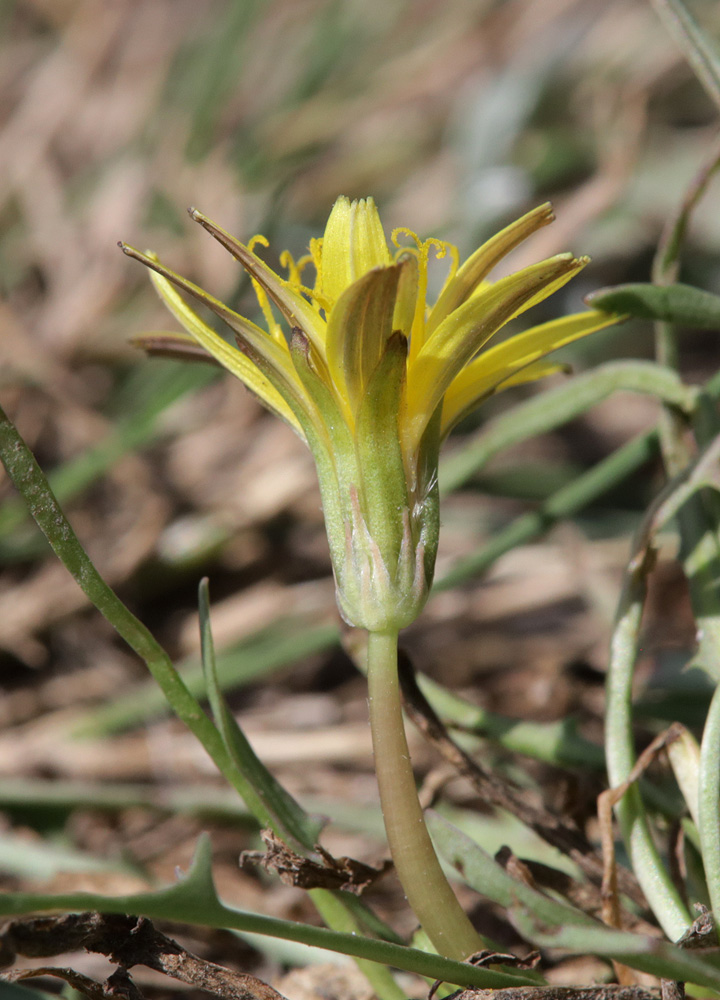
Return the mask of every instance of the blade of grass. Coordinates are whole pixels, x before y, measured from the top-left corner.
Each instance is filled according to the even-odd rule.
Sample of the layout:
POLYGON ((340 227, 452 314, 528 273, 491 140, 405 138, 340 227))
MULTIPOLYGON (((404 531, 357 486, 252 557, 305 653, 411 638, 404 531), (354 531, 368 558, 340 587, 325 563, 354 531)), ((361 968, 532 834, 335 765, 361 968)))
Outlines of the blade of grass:
MULTIPOLYGON (((682 540, 681 555, 688 580, 699 640, 693 664, 704 670, 716 684, 720 683, 720 498, 715 490, 697 493, 680 513, 679 520, 682 540)), ((699 763, 699 806, 698 829, 708 892, 716 913, 720 906, 720 817, 717 810, 720 797, 720 688, 716 688, 705 723, 699 763)), ((676 212, 668 222, 653 262, 653 279, 663 292, 678 275, 683 240, 692 214, 720 166, 720 144, 716 144, 711 155, 693 180, 676 212)), ((720 107, 720 59, 709 40, 694 21, 681 0, 655 0, 656 8, 676 34, 694 70, 710 95, 720 107)), ((676 413, 664 406, 660 429, 660 439, 667 472, 671 475, 688 466, 690 459, 683 426, 676 413)), ((720 423, 716 408, 702 395, 692 424, 698 444, 713 452, 713 438, 720 439, 720 423)), ((674 329, 664 316, 655 326, 656 354, 661 362, 677 367, 677 345, 674 329)))
MULTIPOLYGON (((699 649, 695 660, 716 682, 720 681, 720 542, 717 535, 720 522, 720 500, 719 496, 699 493, 680 511, 679 520, 682 541, 681 556, 690 587, 692 604, 698 627, 699 649)), ((669 218, 653 260, 652 277, 660 295, 668 293, 679 272, 682 243, 693 212, 704 195, 711 180, 720 167, 720 144, 716 143, 709 158, 694 178, 677 209, 669 218)), ((659 423, 659 436, 663 458, 668 478, 674 477, 690 464, 693 455, 686 436, 686 423, 675 409, 664 404, 659 423)), ((705 447, 720 431, 720 423, 715 407, 701 393, 692 421, 698 446, 705 447)), ((656 357, 660 363, 676 369, 678 365, 677 338, 673 323, 662 317, 654 323, 656 357)), ((685 7, 676 0, 672 0, 672 6, 681 12, 685 7)))
POLYGON ((140 874, 139 869, 126 859, 117 858, 102 858, 87 852, 47 841, 31 840, 24 834, 1 833, 0 838, 0 869, 3 873, 36 880, 49 880, 61 873, 72 874, 108 873, 113 872, 136 877, 140 874))
POLYGON ((36 778, 0 778, 0 809, 25 815, 44 813, 68 813, 77 809, 91 809, 113 812, 134 808, 142 808, 165 814, 179 814, 218 819, 238 825, 248 825, 256 829, 256 822, 239 797, 230 791, 203 784, 162 787, 120 782, 108 782, 96 783, 83 780, 51 780, 36 778))
POLYGON ((310 851, 314 850, 324 824, 323 820, 309 816, 271 774, 259 759, 227 705, 219 685, 210 620, 209 590, 208 581, 205 577, 199 584, 199 615, 201 636, 202 664, 208 696, 215 724, 222 738, 226 750, 246 788, 243 798, 263 826, 271 828, 279 837, 292 840, 310 851))
POLYGON ((427 810, 426 815, 429 828, 441 854, 461 875, 468 885, 485 897, 505 908, 511 908, 519 902, 526 906, 538 920, 549 926, 568 925, 595 926, 598 921, 568 903, 557 901, 513 878, 485 851, 475 842, 433 810, 427 810))
POLYGON ((636 318, 656 320, 702 329, 717 329, 720 325, 720 296, 689 285, 678 283, 660 285, 649 283, 632 283, 601 289, 586 296, 585 300, 591 307, 613 313, 620 310, 636 318))
POLYGON ((720 816, 719 812, 720 794, 720 685, 715 691, 710 707, 704 729, 701 748, 699 772, 698 817, 698 830, 700 837, 702 858, 711 905, 714 913, 720 913, 720 816))
POLYGON ((561 948, 574 954, 583 955, 592 954, 614 959, 634 968, 662 978, 704 986, 717 992, 720 988, 720 969, 713 959, 702 957, 703 953, 684 949, 656 938, 615 930, 599 925, 592 927, 567 926, 543 927, 526 911, 519 907, 514 910, 514 919, 521 933, 538 946, 546 948, 561 948))
POLYGON ((418 673, 416 677, 420 688, 436 712, 449 724, 459 726, 463 731, 491 739, 506 749, 556 766, 604 769, 605 760, 603 748, 578 734, 575 723, 570 717, 554 723, 535 723, 503 716, 471 703, 445 688, 426 675, 418 673))

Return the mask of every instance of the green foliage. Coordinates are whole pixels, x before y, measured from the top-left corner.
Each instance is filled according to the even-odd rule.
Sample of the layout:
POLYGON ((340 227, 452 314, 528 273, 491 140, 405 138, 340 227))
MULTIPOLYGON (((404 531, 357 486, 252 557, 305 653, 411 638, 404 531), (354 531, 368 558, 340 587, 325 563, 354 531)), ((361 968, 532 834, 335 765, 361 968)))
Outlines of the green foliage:
POLYGON ((241 795, 262 826, 273 830, 279 837, 312 851, 317 843, 324 823, 307 815, 296 802, 260 762, 227 705, 220 688, 211 629, 208 582, 205 578, 199 585, 199 600, 202 660, 205 681, 214 721, 228 755, 236 771, 237 787, 242 787, 241 795))
POLYGON ((720 297, 692 286, 679 283, 661 286, 652 284, 634 283, 596 291, 586 297, 588 304, 613 314, 619 312, 638 318, 660 320, 679 325, 705 329, 718 329, 720 325, 720 297))

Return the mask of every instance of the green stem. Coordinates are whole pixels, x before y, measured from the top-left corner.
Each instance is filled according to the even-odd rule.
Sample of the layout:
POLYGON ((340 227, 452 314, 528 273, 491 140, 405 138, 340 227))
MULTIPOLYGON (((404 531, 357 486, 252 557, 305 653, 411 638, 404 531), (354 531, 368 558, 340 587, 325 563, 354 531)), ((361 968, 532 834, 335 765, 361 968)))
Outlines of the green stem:
POLYGON ((368 641, 368 675, 370 718, 376 770, 387 837, 397 873, 409 903, 435 948, 446 957, 462 960, 481 948, 481 941, 455 896, 442 870, 426 827, 416 788, 403 722, 397 665, 397 633, 370 633, 368 641))
MULTIPOLYGON (((626 575, 610 650, 610 659, 607 677, 605 722, 605 746, 609 783, 611 787, 617 787, 627 780, 635 763, 632 717, 632 684, 639 643, 641 623, 646 594, 646 579, 652 560, 648 546, 642 559, 642 544, 637 542, 626 575)), ((689 926, 690 918, 654 842, 640 793, 636 785, 632 785, 615 807, 625 844, 632 862, 632 868, 656 917, 670 940, 678 940, 689 926)))
POLYGON ((698 824, 702 850, 702 856, 712 908, 715 915, 720 914, 720 725, 720 687, 717 687, 713 696, 704 728, 700 757, 699 776, 699 819, 698 824))

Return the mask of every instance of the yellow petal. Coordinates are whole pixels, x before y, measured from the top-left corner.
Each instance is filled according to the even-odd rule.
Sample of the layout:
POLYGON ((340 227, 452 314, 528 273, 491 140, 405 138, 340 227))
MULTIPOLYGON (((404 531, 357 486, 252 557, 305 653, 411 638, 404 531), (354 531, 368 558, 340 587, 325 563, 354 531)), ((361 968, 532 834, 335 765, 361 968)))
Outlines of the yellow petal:
POLYGON ((395 308, 392 323, 392 331, 400 331, 406 338, 410 338, 415 316, 419 286, 419 268, 417 256, 408 254, 399 258, 398 262, 402 267, 397 290, 395 308))
POLYGON ((409 266, 408 262, 372 270, 344 290, 331 310, 327 332, 327 362, 331 377, 340 394, 346 401, 350 414, 355 414, 369 379, 384 353, 387 342, 392 333, 398 286, 401 274, 409 266))
POLYGON ((442 414, 441 437, 445 437, 459 421, 469 414, 490 396, 513 386, 529 383, 559 372, 568 373, 570 366, 560 363, 537 361, 506 377, 502 372, 485 373, 473 371, 476 361, 466 367, 453 381, 444 398, 442 414))
POLYGON ((554 220, 554 215, 550 203, 539 206, 511 224, 487 241, 465 261, 451 280, 446 284, 428 318, 426 330, 427 338, 448 314, 459 307, 469 297, 501 259, 536 231, 554 220))
POLYGON ((282 347, 270 338, 267 334, 197 286, 166 268, 153 256, 144 254, 126 245, 122 245, 123 252, 151 268, 153 281, 159 294, 172 313, 185 328, 208 352, 240 379, 261 398, 263 402, 289 422, 303 437, 301 411, 305 419, 313 419, 313 407, 309 406, 292 366, 287 347, 282 347), (199 318, 172 286, 181 287, 209 308, 231 327, 255 356, 252 360, 228 343, 199 318), (263 366, 263 372, 258 367, 258 360, 263 366))
POLYGON ((268 408, 290 424, 301 437, 305 437, 301 424, 281 394, 249 358, 224 340, 191 309, 168 280, 157 272, 151 272, 151 279, 158 293, 175 317, 200 345, 214 358, 243 382, 261 401, 268 408))
POLYGON ((493 391, 549 374, 551 369, 559 367, 549 363, 544 371, 539 359, 567 344, 620 321, 623 317, 592 310, 583 313, 573 314, 529 329, 483 352, 457 375, 448 388, 443 406, 442 435, 446 434, 454 424, 493 391))
POLYGON ((411 450, 416 447, 429 420, 455 377, 493 335, 510 320, 546 297, 564 284, 585 265, 587 259, 575 259, 569 254, 561 254, 482 287, 467 301, 447 317, 426 342, 415 360, 409 366, 407 398, 407 445, 411 450))
POLYGON ((201 225, 236 258, 275 303, 291 327, 299 327, 304 331, 319 353, 324 355, 325 323, 316 308, 292 287, 291 283, 282 278, 243 244, 215 224, 196 209, 190 209, 190 216, 201 225))
POLYGON ((560 362, 538 361, 531 364, 497 384, 496 391, 503 391, 509 388, 525 384, 545 378, 551 375, 560 373, 567 374, 571 373, 573 367, 569 364, 560 362))
POLYGON ((336 301, 348 286, 376 267, 386 267, 392 263, 381 221, 376 207, 372 198, 351 202, 344 196, 337 199, 329 217, 322 242, 321 257, 321 287, 323 295, 332 302, 336 301))

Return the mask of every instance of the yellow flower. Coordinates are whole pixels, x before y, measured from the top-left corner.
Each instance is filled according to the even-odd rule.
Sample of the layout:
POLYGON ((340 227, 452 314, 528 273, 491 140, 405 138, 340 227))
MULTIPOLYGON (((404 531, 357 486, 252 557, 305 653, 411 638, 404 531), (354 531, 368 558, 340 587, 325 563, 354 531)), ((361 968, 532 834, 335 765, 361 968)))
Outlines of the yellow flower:
MULTIPOLYGON (((311 240, 309 255, 295 262, 287 251, 279 258, 288 276, 278 275, 253 251, 261 236, 244 245, 193 209, 190 214, 236 258, 251 276, 266 328, 261 328, 161 264, 156 257, 122 245, 125 252, 150 266, 157 291, 186 332, 188 343, 196 344, 233 373, 308 443, 317 464, 340 609, 348 623, 379 632, 397 630, 413 621, 425 603, 433 573, 439 529, 437 475, 439 447, 454 425, 487 397, 508 386, 535 380, 562 368, 542 360, 549 352, 616 321, 606 313, 588 311, 536 326, 491 347, 486 346, 506 323, 559 289, 588 262, 563 253, 490 283, 486 276, 506 254, 554 217, 549 204, 538 207, 494 236, 459 266, 456 247, 432 238, 424 242, 407 229, 394 230, 390 249, 373 199, 349 202, 344 196, 335 202, 322 239, 311 240), (449 274, 434 306, 426 303, 428 256, 449 257, 449 274), (209 308, 235 332, 235 347, 209 327, 177 292, 178 287, 209 308), (314 286, 302 282, 307 264, 315 265, 314 286)), ((167 348, 185 348, 181 335, 167 339, 167 348)))

